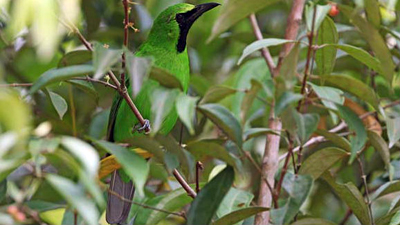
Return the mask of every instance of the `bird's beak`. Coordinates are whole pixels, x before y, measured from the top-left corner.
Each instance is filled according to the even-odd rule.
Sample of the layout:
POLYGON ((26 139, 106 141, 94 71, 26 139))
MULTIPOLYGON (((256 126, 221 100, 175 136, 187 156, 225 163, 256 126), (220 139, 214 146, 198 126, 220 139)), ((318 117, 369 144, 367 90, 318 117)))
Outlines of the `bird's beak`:
POLYGON ((196 5, 194 9, 189 12, 193 12, 188 19, 189 21, 193 22, 197 19, 204 13, 220 5, 219 3, 204 3, 206 4, 202 4, 196 5))

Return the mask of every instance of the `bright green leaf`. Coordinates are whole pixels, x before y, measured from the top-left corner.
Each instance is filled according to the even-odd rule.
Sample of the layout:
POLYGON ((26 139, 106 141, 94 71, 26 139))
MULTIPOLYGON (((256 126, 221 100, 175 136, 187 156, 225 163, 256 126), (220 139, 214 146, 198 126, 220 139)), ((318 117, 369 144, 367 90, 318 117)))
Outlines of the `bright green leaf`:
POLYGON ((189 132, 192 136, 195 133, 194 128, 194 122, 196 110, 196 104, 199 98, 200 97, 192 97, 182 93, 177 97, 176 102, 176 108, 178 115, 180 119, 185 125, 189 131, 189 132))
POLYGON ((273 38, 269 38, 267 39, 259 40, 254 42, 249 45, 244 49, 242 54, 239 60, 238 59, 238 64, 241 64, 242 60, 251 54, 263 48, 280 45, 288 43, 293 43, 297 41, 282 39, 273 38))
POLYGON ((269 210, 269 208, 261 207, 247 207, 249 208, 245 208, 234 211, 228 214, 227 214, 214 222, 213 225, 220 225, 235 224, 258 213, 263 212, 269 210))
POLYGON ((67 101, 66 103, 65 99, 56 93, 51 91, 49 91, 49 96, 52 103, 52 104, 57 112, 59 116, 60 120, 62 120, 65 113, 67 112, 68 108, 67 101))
POLYGON ((154 66, 153 66, 150 71, 149 77, 154 80, 158 81, 161 85, 167 88, 177 88, 184 91, 187 91, 187 87, 184 87, 178 78, 164 69, 154 66))
POLYGON ((151 130, 152 134, 155 134, 161 129, 164 122, 170 114, 172 112, 175 110, 174 103, 176 98, 179 94, 179 91, 176 89, 168 89, 160 86, 160 87, 155 88, 152 92, 150 97, 151 103, 151 122, 152 128, 151 130))

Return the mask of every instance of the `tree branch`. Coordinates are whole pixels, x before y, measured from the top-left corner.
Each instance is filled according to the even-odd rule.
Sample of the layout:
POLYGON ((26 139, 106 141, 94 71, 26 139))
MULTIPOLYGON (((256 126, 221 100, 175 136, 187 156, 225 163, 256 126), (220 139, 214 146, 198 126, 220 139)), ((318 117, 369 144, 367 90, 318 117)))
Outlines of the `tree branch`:
POLYGON ((174 178, 175 177, 182 187, 187 192, 189 197, 195 198, 197 195, 195 191, 191 188, 181 175, 175 168, 173 171, 174 178))

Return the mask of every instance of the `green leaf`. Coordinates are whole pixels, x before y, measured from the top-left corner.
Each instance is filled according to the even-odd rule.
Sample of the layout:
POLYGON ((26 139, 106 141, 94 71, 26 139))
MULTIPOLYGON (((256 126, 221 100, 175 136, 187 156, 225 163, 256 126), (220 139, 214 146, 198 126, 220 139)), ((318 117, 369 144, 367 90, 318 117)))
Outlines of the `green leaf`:
POLYGON ((149 171, 149 167, 146 160, 134 152, 115 144, 101 140, 94 142, 97 146, 110 153, 113 154, 124 169, 128 176, 132 179, 136 189, 140 196, 144 196, 144 188, 148 175, 149 171))
POLYGON ((58 68, 75 65, 78 65, 86 63, 92 60, 92 52, 91 52, 87 50, 76 50, 78 51, 73 51, 69 52, 63 56, 60 60, 58 64, 58 68))
POLYGON ((210 224, 220 204, 232 185, 234 180, 234 171, 232 167, 228 166, 208 183, 204 187, 194 200, 191 206, 187 215, 187 225, 210 224))
POLYGON ((386 168, 388 171, 390 180, 394 179, 393 178, 393 174, 394 170, 390 162, 390 153, 388 145, 384 139, 379 135, 375 132, 368 130, 367 132, 368 138, 371 144, 375 149, 381 156, 386 168))
POLYGON ((365 0, 364 3, 366 14, 368 20, 375 28, 379 29, 381 24, 380 5, 378 1, 376 0, 365 0))
POLYGON ((251 86, 250 90, 246 91, 246 93, 241 104, 241 115, 242 121, 246 121, 249 111, 250 110, 254 100, 257 96, 257 95, 262 88, 262 84, 258 81, 254 79, 252 80, 251 81, 251 86))
POLYGON ((251 54, 263 48, 280 45, 288 43, 293 43, 297 42, 297 41, 282 39, 273 38, 269 38, 267 39, 259 40, 254 42, 249 45, 244 49, 242 54, 239 60, 238 59, 238 64, 241 64, 242 60, 251 54))
POLYGON ((87 198, 85 193, 81 186, 75 184, 70 180, 60 176, 52 174, 47 174, 46 179, 65 199, 68 203, 72 205, 78 212, 80 216, 84 219, 87 224, 97 224, 99 217, 99 213, 95 205, 92 201, 87 198))
POLYGON ((281 114, 288 106, 295 102, 297 102, 304 97, 303 96, 303 95, 295 93, 288 91, 284 91, 279 97, 276 103, 275 108, 275 113, 277 116, 281 114))
POLYGON ((309 138, 312 134, 317 128, 319 120, 320 119, 318 114, 302 114, 298 113, 295 119, 296 119, 296 123, 297 127, 298 128, 297 133, 302 144, 303 143, 304 144, 309 138))
POLYGON ((208 39, 208 42, 214 39, 234 25, 251 14, 256 12, 266 7, 275 3, 279 2, 279 0, 275 0, 263 1, 261 2, 257 0, 229 0, 224 3, 221 8, 219 17, 214 24, 211 35, 208 39))
POLYGON ((303 162, 301 167, 299 171, 299 174, 308 174, 312 176, 314 180, 318 179, 323 173, 334 165, 340 160, 348 156, 348 152, 342 150, 338 148, 329 147, 317 151, 310 156, 303 162))
POLYGON ((362 150, 362 149, 365 145, 367 138, 367 133, 363 123, 361 119, 352 110, 347 107, 339 105, 337 105, 340 114, 342 119, 346 122, 350 130, 355 132, 355 136, 350 136, 351 150, 351 154, 349 162, 350 165, 352 163, 356 156, 358 151, 362 150))
POLYGON ((393 216, 391 220, 389 225, 396 225, 400 224, 400 210, 396 212, 393 216))
POLYGON ((196 104, 199 99, 199 97, 192 97, 187 95, 183 93, 182 93, 177 97, 176 102, 176 108, 178 115, 180 119, 184 124, 187 128, 190 134, 194 135, 195 132, 194 127, 194 122, 196 110, 196 104))
POLYGON ((298 220, 291 224, 292 225, 335 225, 337 224, 330 221, 324 219, 318 218, 305 218, 303 219, 298 220))
POLYGON ((78 159, 89 175, 93 177, 96 177, 99 167, 99 163, 100 159, 97 152, 92 146, 85 142, 81 140, 74 137, 70 137, 64 136, 61 140, 61 144, 78 159))
POLYGON ((207 91, 202 99, 199 104, 214 103, 215 103, 223 99, 228 96, 236 93, 237 91, 238 90, 229 87, 227 86, 217 85, 208 89, 208 91, 207 91))
POLYGON ((77 87, 82 90, 88 94, 92 95, 96 100, 97 102, 98 97, 98 93, 90 81, 80 80, 67 80, 66 82, 71 84, 77 87))
POLYGON ((288 194, 289 198, 286 203, 284 207, 277 209, 271 210, 271 217, 274 224, 286 224, 290 222, 295 216, 298 212, 300 208, 305 201, 311 190, 312 185, 313 181, 312 177, 308 175, 295 175, 290 172, 286 173, 282 186, 288 194))
POLYGON ((361 224, 371 224, 368 208, 366 204, 363 196, 354 184, 350 182, 345 184, 340 184, 336 183, 333 177, 326 171, 323 175, 324 180, 332 187, 335 192, 348 206, 353 212, 356 217, 357 217, 361 224))
POLYGON ((126 66, 127 72, 129 75, 130 83, 132 91, 132 97, 136 97, 139 92, 140 91, 144 81, 147 77, 150 72, 151 68, 153 62, 152 62, 151 58, 142 57, 138 57, 136 56, 132 53, 128 51, 126 51, 126 66))
POLYGON ((93 46, 93 60, 94 72, 95 70, 93 77, 95 79, 99 79, 103 77, 105 73, 107 73, 111 68, 114 65, 121 59, 122 54, 122 50, 118 50, 105 48, 102 44, 96 42, 93 46))
MULTIPOLYGON (((172 191, 164 195, 154 197, 143 203, 146 205, 151 206, 158 209, 161 209, 172 212, 177 211, 181 209, 192 201, 192 198, 188 196, 186 191, 182 187, 172 191)), ((138 225, 145 224, 158 224, 162 220, 168 216, 169 214, 159 211, 151 209, 144 208, 140 208, 136 216, 134 223, 138 225)), ((191 185, 190 184, 191 188, 195 188, 195 185, 191 185)), ((200 183, 200 187, 202 187, 204 183, 200 183)))
POLYGON ((345 16, 349 18, 351 23, 352 23, 359 29, 361 33, 364 38, 368 43, 378 59, 380 61, 382 70, 382 74, 390 85, 392 83, 393 75, 395 66, 392 59, 392 56, 387 46, 384 38, 380 34, 378 30, 361 16, 354 12, 352 8, 345 6, 341 5, 340 10, 345 16))
POLYGON ((316 130, 316 132, 317 134, 322 136, 336 145, 341 148, 348 152, 351 152, 351 146, 350 142, 346 139, 340 136, 335 133, 330 133, 329 131, 323 130, 316 130))
POLYGON ((60 120, 62 120, 64 116, 68 109, 68 107, 67 103, 64 98, 57 94, 57 93, 50 91, 49 92, 48 91, 49 95, 52 104, 57 112, 59 116, 60 120))
POLYGON ((153 66, 150 71, 149 77, 154 80, 158 81, 161 85, 167 88, 177 88, 184 91, 187 91, 187 87, 184 87, 178 78, 164 69, 154 66, 153 66))
POLYGON ((326 79, 327 85, 332 86, 338 88, 355 96, 363 100, 372 105, 375 109, 379 110, 378 103, 378 99, 374 91, 364 83, 357 79, 348 76, 342 75, 333 75, 326 77, 326 79))
POLYGON ((220 205, 218 209, 216 214, 218 217, 222 217, 234 211, 235 211, 249 207, 250 204, 254 197, 252 193, 238 189, 232 187, 226 195, 220 205))
MULTIPOLYGON (((317 10, 315 19, 314 30, 315 34, 317 32, 320 26, 323 22, 331 8, 331 5, 329 4, 325 5, 316 5, 316 10, 317 10)), ((312 30, 312 26, 314 10, 314 4, 307 4, 306 7, 305 14, 306 20, 307 30, 310 31, 312 30)))
POLYGON ((392 193, 399 192, 400 190, 400 181, 397 180, 395 181, 388 182, 379 187, 373 194, 372 200, 375 200, 379 198, 392 193))
POLYGON ((329 44, 322 48, 323 49, 331 46, 341 50, 345 52, 351 56, 371 69, 379 73, 382 73, 381 63, 380 63, 378 59, 377 59, 361 48, 356 47, 354 46, 342 44, 335 44, 331 45, 329 44))
POLYGON ((242 143, 242 130, 240 125, 238 121, 230 111, 224 107, 220 105, 216 104, 203 104, 205 105, 198 106, 198 109, 216 125, 233 141, 240 147, 241 147, 242 143))
POLYGON ((205 156, 210 156, 214 158, 219 159, 232 166, 238 169, 236 160, 224 147, 219 144, 215 142, 203 140, 203 141, 192 142, 188 143, 186 149, 193 154, 194 157, 199 160, 204 159, 205 156))
POLYGON ((276 91, 275 96, 280 96, 283 91, 292 91, 295 84, 296 84, 297 80, 297 69, 299 54, 300 48, 300 44, 296 43, 293 47, 289 54, 285 57, 284 58, 280 72, 279 76, 274 78, 275 79, 277 83, 280 81, 284 84, 284 88, 280 88, 278 84, 275 88, 276 91))
POLYGON ((0 182, 0 202, 2 202, 6 195, 7 191, 7 180, 5 179, 1 181, 0 182))
POLYGON ((396 142, 400 140, 400 117, 391 118, 390 116, 386 117, 387 133, 389 141, 389 148, 393 147, 396 142))
POLYGON ((39 78, 32 86, 29 91, 29 95, 34 93, 43 87, 55 82, 57 82, 65 80, 82 75, 86 75, 92 73, 94 69, 92 65, 75 65, 77 66, 62 67, 64 68, 57 69, 53 69, 49 70, 42 74, 39 78))
POLYGON ((152 92, 150 97, 151 105, 151 120, 152 124, 151 134, 155 134, 161 129, 164 122, 167 119, 171 112, 175 110, 174 105, 175 100, 178 95, 179 95, 179 91, 176 89, 168 89, 160 86, 155 88, 152 92))
POLYGON ((130 146, 136 146, 134 147, 140 148, 149 152, 153 154, 155 158, 156 158, 161 161, 165 160, 164 159, 164 151, 160 148, 161 144, 159 143, 154 139, 144 135, 139 135, 141 136, 134 136, 128 139, 127 139, 123 141, 132 145, 130 146))
POLYGON ((235 224, 258 213, 263 212, 269 210, 269 208, 261 207, 247 207, 249 208, 245 208, 234 211, 228 214, 227 214, 214 222, 213 225, 218 225, 235 224))
MULTIPOLYGON (((336 111, 337 109, 336 104, 344 105, 343 104, 345 99, 342 91, 338 89, 330 87, 320 86, 318 86, 309 82, 307 83, 310 84, 312 88, 321 100, 324 105, 328 108, 336 111)), ((329 112, 332 119, 335 124, 337 123, 338 119, 337 115, 333 112, 330 110, 329 112)))
POLYGON ((248 128, 244 133, 244 140, 246 141, 252 138, 267 134, 271 134, 280 135, 277 133, 278 132, 268 128, 248 128))
MULTIPOLYGON (((323 80, 327 76, 331 74, 334 68, 335 63, 336 59, 336 54, 337 50, 332 46, 328 46, 323 48, 318 49, 315 53, 315 60, 319 73, 323 80)), ((317 43, 319 45, 332 44, 336 44, 338 41, 338 33, 335 24, 331 18, 326 17, 323 22, 318 32, 317 43)))

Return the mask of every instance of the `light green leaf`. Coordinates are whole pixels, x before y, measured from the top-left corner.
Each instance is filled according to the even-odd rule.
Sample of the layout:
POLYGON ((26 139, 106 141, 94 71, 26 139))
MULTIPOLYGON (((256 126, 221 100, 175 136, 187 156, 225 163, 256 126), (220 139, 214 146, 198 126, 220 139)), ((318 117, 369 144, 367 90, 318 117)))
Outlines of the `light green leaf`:
POLYGON ((151 130, 152 134, 156 134, 162 127, 162 125, 165 120, 170 114, 170 112, 174 110, 174 103, 176 98, 179 94, 179 91, 176 89, 170 89, 163 87, 159 86, 161 87, 156 87, 152 92, 150 97, 151 105, 151 122, 152 128, 151 130))
POLYGON ((382 70, 382 74, 390 85, 392 83, 393 75, 395 66, 392 59, 392 56, 388 48, 384 39, 380 34, 378 30, 361 16, 354 12, 352 8, 345 6, 341 5, 340 10, 345 16, 349 18, 351 23, 352 23, 359 29, 361 33, 364 38, 368 43, 378 59, 380 61, 382 70))
POLYGON ((52 104, 57 112, 59 116, 60 120, 62 120, 65 113, 67 112, 68 108, 67 101, 66 103, 65 99, 56 93, 51 91, 49 91, 49 96, 51 100, 52 104))
POLYGON ((396 212, 393 216, 391 220, 389 225, 396 225, 400 224, 400 210, 396 212))
POLYGON ((214 39, 234 25, 251 14, 256 12, 266 7, 275 3, 279 2, 279 0, 260 1, 256 0, 227 0, 222 6, 220 10, 220 14, 217 20, 214 24, 211 35, 208 39, 209 42, 214 39))
POLYGON ((227 214, 214 222, 213 225, 220 225, 235 224, 258 213, 263 212, 269 210, 269 208, 261 207, 247 207, 249 208, 245 208, 234 211, 228 214, 227 214))
POLYGON ((326 79, 327 85, 335 87, 341 89, 341 90, 349 93, 363 100, 372 105, 375 109, 379 110, 378 103, 378 99, 375 93, 369 86, 357 79, 344 75, 333 75, 326 77, 326 79))
POLYGON ((335 192, 348 206, 353 212, 356 217, 357 217, 361 224, 371 224, 370 218, 369 215, 368 207, 366 204, 363 196, 354 184, 350 182, 345 184, 340 184, 336 183, 333 177, 327 172, 325 172, 323 176, 323 177, 328 184, 332 187, 335 192))
POLYGON ((303 162, 301 167, 299 171, 299 174, 308 174, 312 176, 314 180, 318 179, 322 174, 340 160, 348 156, 348 152, 342 150, 338 148, 329 147, 317 151, 310 156, 303 162))
POLYGON ((177 97, 176 102, 176 108, 178 115, 180 119, 185 125, 189 131, 189 132, 192 136, 195 133, 194 128, 194 122, 196 110, 196 104, 199 99, 199 97, 192 97, 187 95, 183 93, 182 93, 177 97))
POLYGON ((298 128, 297 133, 302 144, 304 144, 309 138, 312 134, 317 128, 319 120, 320 119, 318 114, 301 114, 296 112, 297 116, 295 117, 297 128, 298 128))
POLYGON ((236 160, 224 147, 219 144, 215 142, 203 140, 203 141, 192 142, 188 143, 186 149, 193 154, 194 157, 199 160, 204 159, 205 156, 210 156, 214 158, 219 159, 232 166, 238 169, 236 160))
POLYGON ((42 74, 39 78, 32 86, 29 91, 29 95, 34 93, 43 87, 55 82, 58 82, 82 75, 92 74, 94 69, 92 65, 75 65, 77 66, 62 67, 64 68, 57 69, 53 69, 49 70, 42 74))
POLYGON ((400 181, 397 180, 395 181, 388 182, 379 187, 373 194, 373 195, 372 199, 375 200, 379 198, 392 193, 399 192, 400 190, 400 181))
POLYGON ((242 60, 251 54, 263 48, 280 45, 288 43, 294 43, 297 41, 282 39, 273 38, 269 38, 267 39, 259 40, 254 42, 249 45, 244 49, 242 54, 239 60, 238 59, 238 64, 241 64, 242 60))
POLYGON ((94 142, 97 146, 110 153, 114 155, 123 168, 127 175, 132 179, 134 184, 135 184, 135 188, 138 192, 140 196, 144 196, 144 188, 149 172, 149 167, 145 159, 140 156, 133 151, 127 149, 113 143, 108 142, 101 140, 94 142))
MULTIPOLYGON (((338 104, 343 105, 344 101, 344 96, 342 91, 338 89, 330 87, 320 86, 318 86, 309 82, 308 82, 312 87, 312 88, 321 100, 324 105, 328 108, 333 110, 337 110, 336 104, 338 104)), ((334 112, 330 111, 329 111, 334 123, 337 123, 337 119, 338 120, 337 116, 334 112)))
POLYGON ((379 1, 375 0, 365 0, 364 3, 366 14, 366 16, 368 20, 375 28, 379 29, 380 27, 381 22, 380 7, 379 1))
POLYGON ((220 204, 232 185, 234 180, 234 171, 232 167, 228 166, 208 183, 204 187, 194 200, 191 206, 187 215, 187 225, 210 224, 220 204))
POLYGON ((82 187, 78 185, 73 183, 72 181, 60 176, 52 174, 46 175, 46 179, 65 199, 74 208, 78 211, 79 215, 84 219, 87 224, 97 224, 99 217, 99 213, 93 201, 89 200, 82 187))
MULTIPOLYGON (((315 53, 315 60, 319 73, 324 81, 324 77, 330 75, 333 71, 336 59, 336 50, 333 46, 328 46, 323 48, 318 49, 315 53)), ((338 33, 335 24, 331 18, 326 17, 323 22, 318 32, 317 43, 319 45, 332 44, 336 44, 338 41, 338 33)))
POLYGON ((78 65, 86 63, 92 60, 92 52, 91 52, 87 50, 79 50, 75 51, 72 51, 65 54, 60 60, 58 64, 58 68, 70 66, 74 65, 78 65))
POLYGON ((235 211, 249 207, 250 204, 254 197, 252 193, 238 189, 232 187, 226 195, 220 205, 217 211, 217 216, 221 218, 222 217, 234 211, 235 211))
POLYGON ((335 225, 337 224, 330 221, 324 219, 318 218, 305 218, 303 219, 298 220, 291 224, 292 225, 335 225))
POLYGON ((281 114, 290 104, 297 102, 304 97, 303 96, 303 95, 295 93, 288 91, 284 91, 279 97, 276 103, 275 108, 275 113, 277 116, 281 114))
POLYGON ((351 150, 351 156, 349 162, 350 165, 354 160, 356 156, 358 151, 362 150, 366 142, 367 138, 367 133, 363 123, 361 119, 352 110, 347 107, 339 105, 337 105, 340 114, 342 119, 346 122, 350 130, 355 132, 355 136, 350 136, 351 150))
POLYGON ((95 70, 93 77, 95 79, 99 79, 103 77, 105 73, 109 71, 113 65, 114 66, 121 58, 122 54, 122 50, 118 50, 105 48, 102 44, 98 43, 95 43, 93 47, 93 60, 94 72, 95 70))
POLYGON ((132 96, 135 98, 141 89, 142 85, 144 81, 147 77, 150 71, 152 65, 152 61, 151 58, 142 57, 138 57, 136 56, 132 53, 128 51, 126 51, 126 64, 127 74, 129 75, 130 83, 132 91, 132 96))
POLYGON ((242 143, 242 130, 240 125, 238 121, 230 111, 224 107, 220 105, 216 104, 203 104, 205 105, 198 106, 198 109, 208 118, 216 125, 233 141, 240 147, 241 147, 242 143))
POLYGON ((394 170, 390 162, 390 153, 388 145, 384 139, 379 135, 377 133, 370 130, 367 131, 368 138, 371 144, 375 149, 381 156, 386 168, 388 171, 390 180, 394 179, 393 178, 393 174, 394 170))
POLYGON ((237 90, 229 87, 227 86, 218 85, 210 88, 208 90, 202 99, 199 104, 214 103, 215 103, 223 99, 228 96, 233 94, 237 92, 237 90))
POLYGON ((389 142, 389 148, 393 147, 396 142, 400 140, 400 117, 398 117, 392 118, 388 116, 386 119, 387 130, 389 142))
POLYGON ((158 81, 161 85, 167 88, 172 88, 170 89, 176 88, 185 91, 187 91, 187 87, 184 87, 178 78, 164 69, 154 66, 153 66, 150 71, 149 77, 154 80, 158 81))
MULTIPOLYGON (((331 8, 331 5, 329 4, 325 5, 317 5, 316 8, 317 12, 316 13, 314 28, 314 31, 317 32, 322 22, 323 22, 331 8)), ((313 30, 312 29, 312 25, 314 10, 315 9, 313 4, 307 4, 306 7, 305 13, 307 29, 309 31, 313 30)))

